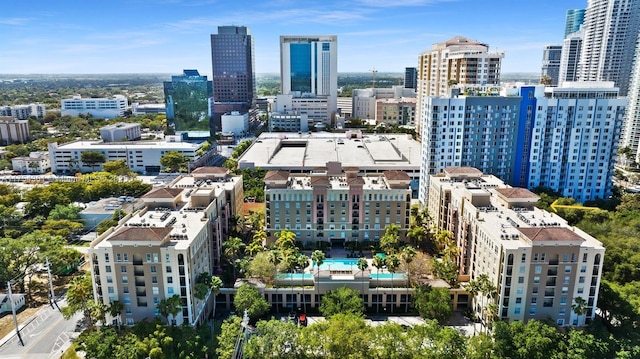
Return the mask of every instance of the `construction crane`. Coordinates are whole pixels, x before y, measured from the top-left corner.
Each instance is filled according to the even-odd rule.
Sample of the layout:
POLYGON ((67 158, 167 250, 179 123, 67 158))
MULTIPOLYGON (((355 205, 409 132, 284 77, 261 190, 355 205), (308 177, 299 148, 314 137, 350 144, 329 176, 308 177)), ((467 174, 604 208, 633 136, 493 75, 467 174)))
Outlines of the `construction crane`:
POLYGON ((372 88, 374 88, 375 90, 376 74, 378 71, 374 68, 369 71, 372 72, 372 88))

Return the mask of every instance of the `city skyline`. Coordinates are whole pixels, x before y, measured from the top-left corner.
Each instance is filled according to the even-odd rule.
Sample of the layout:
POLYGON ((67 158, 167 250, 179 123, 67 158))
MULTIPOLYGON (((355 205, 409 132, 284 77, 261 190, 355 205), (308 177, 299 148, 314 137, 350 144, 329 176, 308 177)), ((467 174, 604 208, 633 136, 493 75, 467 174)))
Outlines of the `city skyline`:
POLYGON ((419 53, 431 48, 432 44, 460 35, 488 44, 491 51, 505 51, 502 72, 540 72, 543 45, 561 43, 564 34, 566 9, 587 7, 586 0, 519 2, 492 0, 480 2, 469 0, 405 0, 390 2, 378 0, 359 0, 347 3, 334 1, 299 2, 280 0, 259 3, 243 2, 230 3, 206 0, 153 0, 115 1, 108 4, 74 3, 65 1, 53 3, 41 0, 27 0, 6 5, 0 19, 0 39, 5 49, 0 60, 0 74, 70 73, 177 73, 186 68, 198 69, 202 75, 211 75, 210 35, 216 32, 218 26, 230 25, 247 26, 255 39, 256 73, 279 73, 279 35, 338 35, 338 72, 364 72, 374 69, 383 72, 403 72, 405 67, 416 67, 419 53), (532 14, 537 14, 535 21, 525 22, 532 14))

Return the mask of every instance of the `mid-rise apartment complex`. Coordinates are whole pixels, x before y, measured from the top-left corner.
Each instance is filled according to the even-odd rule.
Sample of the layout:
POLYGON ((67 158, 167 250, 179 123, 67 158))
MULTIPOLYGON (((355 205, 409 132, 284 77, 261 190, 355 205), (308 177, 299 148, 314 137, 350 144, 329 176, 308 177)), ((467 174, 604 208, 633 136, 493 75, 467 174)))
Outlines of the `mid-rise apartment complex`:
POLYGON ((125 307, 120 315, 124 324, 131 325, 142 320, 149 320, 160 315, 156 305, 163 299, 177 295, 181 298, 182 310, 177 316, 170 318, 177 325, 183 324, 198 325, 210 314, 210 292, 202 299, 196 298, 194 291, 199 275, 204 273, 213 274, 219 263, 223 233, 228 227, 228 220, 235 212, 236 202, 233 194, 242 190, 242 181, 233 176, 229 176, 225 169, 204 168, 193 176, 181 177, 167 187, 155 188, 141 198, 146 207, 123 218, 117 226, 108 230, 91 243, 89 254, 91 261, 94 295, 97 300, 107 304, 117 300, 125 307))
MULTIPOLYGON (((448 96, 450 87, 455 84, 470 85, 498 85, 500 81, 501 61, 505 54, 501 52, 489 52, 489 45, 460 36, 458 36, 441 43, 434 44, 431 50, 424 51, 419 55, 418 78, 418 108, 422 109, 424 100, 430 96, 448 96)), ((421 118, 419 116, 417 126, 418 133, 420 133, 421 118)))
POLYGON ((612 193, 613 163, 609 160, 615 156, 627 99, 618 97, 618 89, 610 82, 565 82, 562 87, 523 86, 505 90, 502 96, 488 96, 428 97, 423 108, 421 186, 419 198, 423 204, 427 202, 428 175, 439 174, 447 167, 469 166, 494 175, 512 185, 531 189, 540 186, 548 187, 581 202, 598 198, 608 198, 612 193))
POLYGON ((457 167, 445 169, 444 173, 431 177, 429 202, 427 206, 432 217, 438 219, 438 227, 450 230, 461 251, 460 271, 474 279, 483 274, 488 276, 497 289, 496 303, 498 307, 498 318, 510 320, 551 319, 560 326, 583 326, 595 318, 605 249, 599 241, 577 228, 570 226, 559 216, 534 207, 539 197, 528 190, 508 186, 494 176, 486 175, 474 168, 457 167), (585 300, 587 313, 579 316, 570 308, 578 296, 585 300))
POLYGON ((403 171, 386 171, 382 173, 363 176, 358 175, 358 168, 348 167, 343 168, 339 162, 329 162, 325 168, 317 168, 309 174, 292 174, 287 171, 269 171, 265 177, 266 228, 271 240, 275 240, 274 234, 283 229, 287 229, 295 233, 297 238, 306 247, 312 248, 318 242, 378 241, 388 225, 395 224, 403 229, 409 226, 411 196, 410 177, 403 171))
POLYGON ((64 117, 65 115, 74 116, 89 114, 94 117, 111 118, 123 117, 128 107, 127 97, 120 95, 116 95, 112 98, 82 98, 79 94, 70 99, 61 99, 61 113, 64 117))
POLYGON ((29 141, 30 136, 28 120, 19 120, 13 117, 5 116, 0 116, 0 145, 7 145, 17 143, 23 144, 29 141))
POLYGON ((0 106, 0 117, 9 116, 21 120, 25 120, 30 117, 43 118, 46 113, 46 109, 45 105, 41 104, 30 104, 28 105, 0 106))

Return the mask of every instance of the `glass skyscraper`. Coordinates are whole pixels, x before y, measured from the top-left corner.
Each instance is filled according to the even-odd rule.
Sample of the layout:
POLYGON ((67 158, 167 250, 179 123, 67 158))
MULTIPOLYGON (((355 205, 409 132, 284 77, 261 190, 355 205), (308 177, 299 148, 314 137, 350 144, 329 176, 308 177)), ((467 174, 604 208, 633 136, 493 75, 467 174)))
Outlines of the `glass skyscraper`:
POLYGON ((579 30, 584 21, 585 9, 568 9, 566 13, 565 28, 565 38, 570 34, 575 32, 579 30))
POLYGON ((255 78, 254 47, 253 38, 246 26, 218 26, 218 34, 211 34, 212 78, 214 89, 214 99, 215 103, 238 104, 242 107, 233 110, 248 110, 254 104, 256 89, 255 78))
POLYGON ((215 133, 215 128, 212 121, 213 99, 213 86, 212 81, 208 81, 206 76, 201 76, 197 70, 184 70, 183 75, 173 76, 171 81, 164 81, 164 89, 166 112, 168 128, 168 133, 179 133, 197 131, 208 131, 212 137, 215 133))
POLYGON ((332 35, 328 36, 280 36, 281 60, 281 94, 294 94, 294 96, 304 96, 308 94, 327 98, 329 111, 334 114, 337 110, 337 36, 332 35))

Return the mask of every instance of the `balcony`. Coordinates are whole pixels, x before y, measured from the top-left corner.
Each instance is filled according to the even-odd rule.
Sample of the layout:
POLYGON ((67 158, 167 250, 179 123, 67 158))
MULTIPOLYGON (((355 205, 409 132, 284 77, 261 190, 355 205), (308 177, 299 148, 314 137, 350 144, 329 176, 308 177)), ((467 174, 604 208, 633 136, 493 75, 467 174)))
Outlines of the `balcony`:
POLYGON ((316 208, 320 210, 323 209, 324 209, 324 204, 322 203, 317 203, 317 204, 316 208))
POLYGON ((352 220, 352 224, 359 224, 359 219, 357 218, 353 218, 352 220))
POLYGON ((548 278, 546 281, 546 286, 555 286, 556 284, 556 278, 554 277, 552 278, 548 278))
POLYGON ((99 267, 98 265, 94 265, 93 269, 94 273, 94 275, 99 275, 100 273, 99 267))
POLYGON ((318 225, 317 228, 318 231, 322 231, 324 230, 324 226, 322 225, 318 225))
POLYGON ((353 203, 352 205, 352 209, 354 210, 358 210, 359 208, 359 204, 357 203, 353 203))
POLYGON ((317 221, 318 224, 323 224, 324 222, 323 218, 318 218, 317 221))
POLYGON ((134 268, 134 276, 138 276, 143 277, 144 275, 144 270, 141 268, 136 268, 138 267, 134 268))
POLYGON ((557 267, 552 267, 554 268, 548 268, 547 275, 550 276, 557 276, 557 267))
POLYGON ((136 289, 136 296, 139 297, 146 297, 146 289, 142 288, 140 289, 136 289))
POLYGON ((145 286, 145 282, 144 279, 140 279, 136 278, 134 282, 135 282, 135 286, 138 287, 143 287, 145 286))

